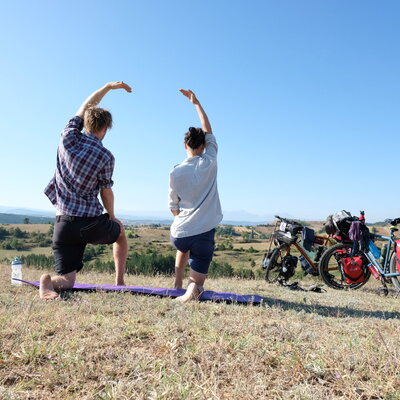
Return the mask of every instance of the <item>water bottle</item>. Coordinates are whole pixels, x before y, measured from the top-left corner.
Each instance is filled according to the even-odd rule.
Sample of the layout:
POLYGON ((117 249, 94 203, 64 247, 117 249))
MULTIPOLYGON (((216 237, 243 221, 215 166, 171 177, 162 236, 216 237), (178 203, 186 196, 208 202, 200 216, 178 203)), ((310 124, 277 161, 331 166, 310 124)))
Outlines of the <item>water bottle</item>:
POLYGON ((373 276, 374 276, 375 279, 380 280, 380 275, 375 266, 371 263, 368 266, 368 268, 373 276))
POLYGON ((15 279, 13 278, 22 280, 22 269, 23 263, 18 256, 12 261, 11 266, 12 270, 11 271, 11 284, 14 285, 22 285, 22 283, 23 282, 14 280, 15 279))
POLYGON ((381 254, 381 253, 378 247, 370 240, 369 245, 369 250, 373 255, 376 258, 374 259, 379 259, 381 254))
POLYGON ((381 252, 381 257, 380 261, 382 265, 385 261, 388 249, 388 245, 387 244, 383 244, 381 252))

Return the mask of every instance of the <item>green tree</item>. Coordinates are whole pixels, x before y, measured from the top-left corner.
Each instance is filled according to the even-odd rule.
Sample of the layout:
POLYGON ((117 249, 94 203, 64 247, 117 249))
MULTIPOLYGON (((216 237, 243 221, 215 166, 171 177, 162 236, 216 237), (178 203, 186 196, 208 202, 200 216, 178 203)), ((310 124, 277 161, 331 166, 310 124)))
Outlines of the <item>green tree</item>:
POLYGON ((234 227, 231 225, 225 225, 223 226, 218 226, 216 229, 216 236, 226 236, 230 237, 235 235, 234 227))
POLYGON ((48 233, 48 236, 52 237, 54 232, 54 223, 50 223, 52 224, 50 226, 47 235, 48 233))
POLYGON ((208 273, 210 277, 214 278, 217 277, 228 277, 233 276, 234 272, 233 268, 229 263, 212 261, 210 265, 208 273))
POLYGON ((23 249, 24 247, 23 243, 16 238, 13 238, 10 243, 11 250, 12 249, 18 250, 18 251, 23 249))
POLYGON ((0 240, 4 239, 9 233, 10 232, 6 231, 8 230, 0 226, 0 240))
POLYGON ((250 232, 243 232, 242 235, 242 242, 245 243, 249 243, 250 241, 250 232))
POLYGON ((26 233, 22 231, 19 227, 16 227, 13 231, 12 233, 15 238, 22 238, 26 237, 26 233))
POLYGON ((219 243, 221 244, 217 245, 215 250, 223 251, 226 250, 225 244, 223 243, 219 243))

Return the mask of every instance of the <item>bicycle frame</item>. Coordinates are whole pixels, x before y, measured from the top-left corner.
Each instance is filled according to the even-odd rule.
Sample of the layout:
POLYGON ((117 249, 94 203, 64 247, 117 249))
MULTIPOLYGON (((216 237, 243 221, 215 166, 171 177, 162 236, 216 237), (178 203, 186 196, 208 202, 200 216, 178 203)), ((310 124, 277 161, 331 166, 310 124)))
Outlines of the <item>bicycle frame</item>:
POLYGON ((388 246, 386 251, 385 260, 383 260, 383 265, 381 265, 379 261, 374 256, 370 250, 365 254, 368 259, 374 266, 380 274, 382 276, 386 278, 394 277, 396 276, 400 276, 400 272, 394 273, 389 273, 389 264, 392 252, 394 252, 396 244, 394 240, 394 236, 392 231, 391 236, 377 235, 370 232, 370 236, 381 240, 385 240, 388 246))
MULTIPOLYGON (((311 266, 314 270, 318 271, 318 264, 311 259, 304 248, 297 242, 291 245, 287 244, 286 255, 289 255, 291 246, 294 246, 297 250, 306 260, 311 266)), ((336 243, 336 240, 330 237, 326 236, 315 235, 315 238, 318 244, 324 246, 332 245, 336 243)), ((277 221, 275 222, 274 233, 277 229, 279 223, 288 221, 284 218, 277 217, 277 221)), ((268 251, 270 251, 273 242, 272 235, 268 251)))
MULTIPOLYGON (((318 271, 318 264, 313 261, 309 256, 304 248, 297 242, 293 244, 299 252, 315 270, 318 271)), ((323 242, 320 245, 326 246, 331 245, 333 245, 336 241, 329 237, 325 236, 323 236, 315 235, 315 239, 318 239, 323 242)), ((289 247, 288 251, 289 249, 290 251, 290 245, 289 247)))

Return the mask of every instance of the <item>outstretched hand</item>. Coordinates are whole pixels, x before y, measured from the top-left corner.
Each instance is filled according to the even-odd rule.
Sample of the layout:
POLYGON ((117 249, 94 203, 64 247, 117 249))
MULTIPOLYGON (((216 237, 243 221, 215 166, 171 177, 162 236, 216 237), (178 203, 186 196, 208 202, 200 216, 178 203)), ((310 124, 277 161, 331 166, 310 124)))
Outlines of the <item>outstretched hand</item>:
POLYGON ((112 90, 117 89, 125 89, 128 93, 132 92, 132 88, 127 84, 122 81, 118 81, 116 82, 112 82, 108 83, 108 87, 112 90))
POLYGON ((188 90, 180 89, 179 91, 185 96, 194 104, 199 104, 199 102, 195 94, 190 90, 188 90))

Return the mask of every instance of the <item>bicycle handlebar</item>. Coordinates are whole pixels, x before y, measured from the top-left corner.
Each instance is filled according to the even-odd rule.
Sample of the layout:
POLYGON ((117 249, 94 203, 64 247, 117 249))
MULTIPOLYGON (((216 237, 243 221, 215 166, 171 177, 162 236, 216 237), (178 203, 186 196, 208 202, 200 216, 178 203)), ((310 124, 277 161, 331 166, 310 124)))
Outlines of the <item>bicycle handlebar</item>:
POLYGON ((400 222, 400 216, 399 218, 391 219, 385 219, 384 222, 393 226, 397 226, 400 222))
POLYGON ((296 224, 300 226, 304 226, 302 224, 297 221, 288 219, 286 218, 281 217, 277 215, 273 216, 280 221, 292 224, 296 224))

